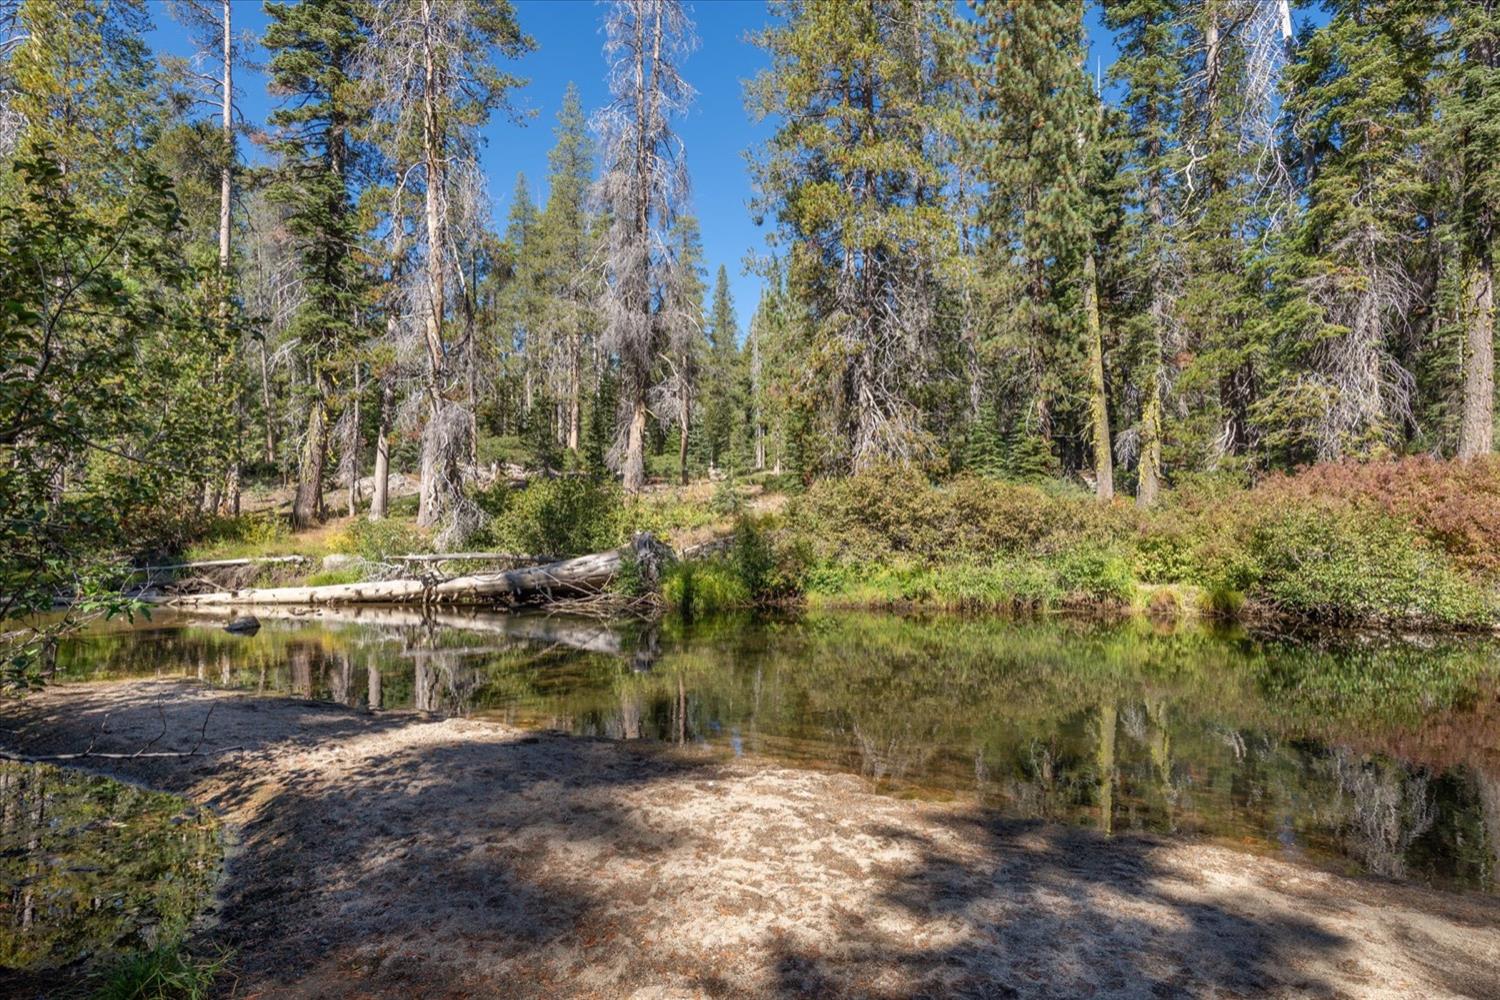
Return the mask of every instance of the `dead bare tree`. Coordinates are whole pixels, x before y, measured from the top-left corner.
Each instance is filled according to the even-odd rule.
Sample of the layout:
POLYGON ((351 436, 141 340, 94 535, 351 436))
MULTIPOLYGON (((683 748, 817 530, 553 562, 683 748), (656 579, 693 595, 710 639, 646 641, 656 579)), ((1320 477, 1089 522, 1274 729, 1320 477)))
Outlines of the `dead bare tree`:
POLYGON ((661 314, 673 264, 669 234, 686 196, 688 183, 682 142, 672 129, 672 118, 686 111, 695 93, 676 66, 696 44, 692 24, 678 0, 618 0, 607 13, 605 53, 609 66, 610 103, 595 116, 594 125, 601 139, 605 169, 597 190, 612 219, 605 246, 604 345, 619 358, 621 381, 620 408, 621 426, 610 458, 628 492, 639 492, 645 483, 644 446, 653 382, 667 334, 661 314))
POLYGON ((10 76, 9 65, 12 54, 28 37, 20 21, 20 0, 0 0, 0 157, 7 157, 16 149, 25 126, 25 118, 14 106, 14 97, 19 94, 19 84, 10 76))
POLYGON ((463 502, 461 463, 473 425, 466 408, 468 384, 446 337, 445 314, 450 293, 454 290, 450 176, 454 164, 475 158, 479 129, 496 107, 508 111, 507 93, 521 81, 494 66, 495 55, 514 58, 528 52, 533 43, 519 30, 510 7, 473 0, 378 0, 370 7, 371 63, 365 72, 377 104, 377 114, 397 137, 398 148, 415 148, 411 163, 397 163, 398 171, 421 174, 425 239, 423 338, 426 362, 423 389, 428 414, 423 432, 421 485, 418 524, 442 526, 449 538, 459 531, 463 502))

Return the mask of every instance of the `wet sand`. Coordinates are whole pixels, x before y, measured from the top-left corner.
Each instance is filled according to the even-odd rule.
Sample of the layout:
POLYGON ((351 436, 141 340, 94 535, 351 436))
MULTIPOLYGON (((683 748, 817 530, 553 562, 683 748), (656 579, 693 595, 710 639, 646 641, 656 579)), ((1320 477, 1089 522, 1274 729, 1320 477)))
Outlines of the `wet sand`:
POLYGON ((912 802, 874 794, 860 778, 715 759, 692 751, 524 732, 494 724, 396 713, 362 713, 317 703, 216 692, 183 681, 65 685, 0 707, 0 747, 19 754, 138 750, 168 724, 154 750, 189 750, 213 705, 203 750, 241 745, 242 751, 180 758, 87 759, 80 766, 187 796, 224 816, 231 839, 223 890, 199 937, 233 948, 236 997, 637 997, 1500 997, 1500 899, 1346 877, 1214 846, 1005 821, 967 806, 912 802))

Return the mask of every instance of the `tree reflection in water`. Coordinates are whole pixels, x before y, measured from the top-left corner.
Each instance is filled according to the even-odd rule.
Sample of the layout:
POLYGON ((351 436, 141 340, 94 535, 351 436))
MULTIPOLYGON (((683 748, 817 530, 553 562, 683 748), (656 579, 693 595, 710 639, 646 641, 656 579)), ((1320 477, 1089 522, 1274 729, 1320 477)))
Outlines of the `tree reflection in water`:
POLYGON ((472 715, 608 738, 698 743, 790 763, 847 769, 901 793, 976 796, 1005 815, 1089 825, 1117 835, 1135 832, 1205 836, 1257 849, 1295 854, 1386 875, 1495 889, 1500 850, 1500 645, 1452 637, 1414 642, 1357 635, 1291 640, 1196 628, 1167 631, 1148 625, 830 614, 778 621, 728 620, 611 627, 594 620, 372 609, 268 620, 256 637, 227 636, 214 625, 162 617, 144 628, 84 636, 58 650, 63 677, 163 674, 198 676, 199 663, 216 663, 205 679, 227 686, 329 699, 348 705, 472 715))
POLYGON ((99 777, 42 764, 0 761, 0 883, 4 904, 0 909, 0 969, 52 969, 83 957, 148 948, 177 939, 208 898, 217 875, 221 852, 216 824, 210 816, 178 798, 99 777))

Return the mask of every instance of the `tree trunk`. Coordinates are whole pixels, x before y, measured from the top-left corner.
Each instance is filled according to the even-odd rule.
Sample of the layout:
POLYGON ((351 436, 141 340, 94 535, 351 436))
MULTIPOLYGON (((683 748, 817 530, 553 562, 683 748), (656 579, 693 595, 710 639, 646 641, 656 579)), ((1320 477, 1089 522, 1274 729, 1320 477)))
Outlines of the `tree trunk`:
POLYGON ((642 491, 645 481, 644 458, 644 441, 647 417, 647 409, 644 399, 637 398, 632 407, 632 413, 628 427, 626 453, 622 469, 622 481, 624 490, 628 493, 636 494, 642 491))
POLYGON ((567 448, 575 454, 580 450, 580 418, 581 414, 580 399, 581 392, 580 381, 580 353, 579 334, 576 329, 570 332, 568 341, 569 363, 568 415, 567 448))
POLYGON ((1099 706, 1099 739, 1096 756, 1096 765, 1098 770, 1099 810, 1098 829, 1108 836, 1113 833, 1113 815, 1116 760, 1116 734, 1118 718, 1118 708, 1114 703, 1099 706))
POLYGON ((260 366, 261 372, 263 416, 265 423, 265 462, 274 468, 276 462, 275 437, 273 409, 269 380, 269 361, 265 342, 260 340, 260 366))
POLYGON ((1137 495, 1137 505, 1142 508, 1150 508, 1158 501, 1161 485, 1161 447, 1162 399, 1159 372, 1153 371, 1150 375, 1150 384, 1147 401, 1142 418, 1137 495))
POLYGON ((688 467, 687 463, 689 436, 690 412, 690 404, 689 400, 684 400, 679 429, 679 475, 680 485, 688 485, 688 467))
POLYGON ((347 454, 344 463, 347 469, 346 500, 347 513, 350 518, 355 516, 359 499, 359 490, 360 414, 361 372, 356 362, 354 374, 354 393, 351 403, 350 425, 346 443, 347 454))
POLYGON ((318 384, 318 394, 309 407, 308 425, 300 460, 298 482, 293 505, 292 524, 294 530, 302 530, 315 524, 321 517, 323 478, 327 440, 327 414, 321 377, 314 377, 318 384))
POLYGON ((433 0, 421 0, 421 19, 424 26, 424 84, 422 100, 425 179, 425 222, 428 240, 427 279, 428 307, 423 321, 428 364, 425 387, 429 404, 429 429, 423 437, 422 478, 417 524, 428 527, 442 518, 447 484, 439 484, 438 478, 447 472, 438 466, 449 461, 451 449, 444 446, 438 424, 442 417, 442 379, 444 360, 442 338, 445 286, 445 243, 442 224, 441 200, 444 188, 445 166, 437 103, 440 81, 431 29, 433 0))
POLYGON ((231 231, 232 171, 234 155, 232 112, 233 99, 232 66, 231 0, 222 0, 222 100, 221 123, 223 146, 220 179, 219 240, 220 308, 221 321, 227 332, 229 303, 228 283, 231 249, 231 231))
POLYGON ((1464 360, 1464 379, 1463 402, 1457 456, 1465 463, 1493 451, 1494 407, 1494 281, 1492 256, 1487 247, 1470 275, 1465 294, 1467 345, 1464 360))
POLYGON ((1090 410, 1096 494, 1100 501, 1111 501, 1114 495, 1112 446, 1109 422, 1103 359, 1102 333, 1099 311, 1096 266, 1093 254, 1089 253, 1085 258, 1083 280, 1084 310, 1088 341, 1090 373, 1090 410))
POLYGON ((379 520, 387 516, 389 489, 389 437, 393 403, 393 392, 388 379, 382 379, 381 396, 372 489, 372 500, 369 515, 370 521, 379 520))
POLYGON ((517 600, 596 592, 608 585, 619 572, 625 557, 638 554, 642 546, 657 544, 647 536, 640 536, 637 541, 615 550, 522 569, 461 576, 436 583, 421 579, 386 580, 334 585, 249 589, 174 597, 158 602, 187 607, 236 605, 343 604, 406 602, 454 604, 486 604, 508 599, 517 600))

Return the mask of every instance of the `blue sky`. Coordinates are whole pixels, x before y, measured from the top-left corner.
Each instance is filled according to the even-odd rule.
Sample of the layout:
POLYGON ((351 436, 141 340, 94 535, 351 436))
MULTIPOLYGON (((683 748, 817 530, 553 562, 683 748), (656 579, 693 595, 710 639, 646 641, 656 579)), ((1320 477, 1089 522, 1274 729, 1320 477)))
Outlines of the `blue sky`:
MULTIPOLYGON (((684 75, 698 91, 694 106, 679 123, 691 175, 693 212, 700 218, 709 282, 721 264, 727 268, 742 334, 756 305, 760 279, 743 271, 748 253, 765 253, 765 230, 753 225, 748 206, 751 190, 745 152, 771 135, 772 124, 755 125, 744 109, 743 84, 766 64, 764 56, 746 37, 770 20, 763 0, 701 0, 690 5, 700 44, 683 65, 684 75)), ((488 176, 497 225, 504 225, 518 171, 526 175, 534 199, 544 199, 548 152, 553 142, 553 126, 567 83, 576 82, 587 112, 607 101, 601 27, 604 8, 590 0, 515 0, 518 20, 537 43, 537 50, 509 67, 530 82, 513 96, 517 107, 532 113, 523 126, 501 119, 486 127, 482 164, 488 176)), ((274 106, 260 73, 241 70, 237 83, 241 114, 252 124, 262 124, 274 106)), ((162 0, 151 4, 156 27, 150 40, 158 52, 190 56, 191 43, 162 0)), ((259 0, 233 0, 237 33, 263 34, 267 20, 259 0)), ((1092 9, 1089 19, 1097 59, 1107 70, 1115 51, 1092 9)), ((265 53, 253 49, 251 60, 263 60, 265 53)), ((245 155, 259 158, 246 142, 245 155)))

